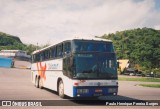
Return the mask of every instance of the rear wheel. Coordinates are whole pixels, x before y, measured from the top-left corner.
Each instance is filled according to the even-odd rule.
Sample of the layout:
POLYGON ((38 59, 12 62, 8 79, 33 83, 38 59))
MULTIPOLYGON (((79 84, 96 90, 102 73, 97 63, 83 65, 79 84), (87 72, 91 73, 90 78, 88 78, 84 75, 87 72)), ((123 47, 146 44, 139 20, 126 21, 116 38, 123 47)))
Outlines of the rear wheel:
POLYGON ((35 81, 35 87, 39 88, 38 76, 37 78, 36 76, 35 81))
POLYGON ((42 78, 37 79, 39 80, 39 88, 42 89, 43 87, 43 83, 42 78))
POLYGON ((64 85, 62 80, 60 80, 58 87, 58 93, 61 98, 64 98, 64 85))

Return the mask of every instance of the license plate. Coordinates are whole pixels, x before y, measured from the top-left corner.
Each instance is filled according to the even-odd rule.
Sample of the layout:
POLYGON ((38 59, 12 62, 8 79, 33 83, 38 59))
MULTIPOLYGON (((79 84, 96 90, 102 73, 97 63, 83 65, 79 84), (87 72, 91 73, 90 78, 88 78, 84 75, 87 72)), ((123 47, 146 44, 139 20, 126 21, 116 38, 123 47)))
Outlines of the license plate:
POLYGON ((102 96, 104 94, 95 94, 92 96, 102 96))
POLYGON ((117 89, 115 88, 109 88, 108 91, 109 93, 113 93, 117 92, 117 89))

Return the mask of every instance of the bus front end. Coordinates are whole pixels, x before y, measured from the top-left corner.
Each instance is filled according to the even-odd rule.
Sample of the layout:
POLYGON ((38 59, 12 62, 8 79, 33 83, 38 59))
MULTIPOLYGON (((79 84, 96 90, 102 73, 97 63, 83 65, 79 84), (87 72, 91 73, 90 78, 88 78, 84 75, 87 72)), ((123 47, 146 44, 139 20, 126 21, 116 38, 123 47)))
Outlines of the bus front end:
POLYGON ((89 97, 100 96, 117 95, 118 91, 118 86, 117 67, 117 62, 116 55, 114 51, 112 42, 87 40, 74 40, 72 43, 73 49, 72 47, 73 51, 72 56, 70 60, 71 65, 68 69, 69 72, 72 72, 72 79, 73 93, 73 97, 89 97))

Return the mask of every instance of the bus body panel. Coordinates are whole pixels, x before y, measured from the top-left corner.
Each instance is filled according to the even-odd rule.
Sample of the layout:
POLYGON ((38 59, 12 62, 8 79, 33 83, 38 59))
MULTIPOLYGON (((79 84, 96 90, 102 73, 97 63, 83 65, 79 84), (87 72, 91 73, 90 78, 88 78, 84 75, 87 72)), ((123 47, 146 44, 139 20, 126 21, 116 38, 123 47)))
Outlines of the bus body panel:
POLYGON ((35 83, 35 80, 36 76, 40 76, 41 77, 43 82, 43 86, 52 90, 58 91, 57 90, 57 83, 58 77, 62 77, 63 76, 62 71, 62 59, 59 59, 55 60, 51 60, 43 62, 39 62, 35 63, 32 64, 32 68, 31 68, 33 73, 32 76, 33 74, 32 82, 35 83))

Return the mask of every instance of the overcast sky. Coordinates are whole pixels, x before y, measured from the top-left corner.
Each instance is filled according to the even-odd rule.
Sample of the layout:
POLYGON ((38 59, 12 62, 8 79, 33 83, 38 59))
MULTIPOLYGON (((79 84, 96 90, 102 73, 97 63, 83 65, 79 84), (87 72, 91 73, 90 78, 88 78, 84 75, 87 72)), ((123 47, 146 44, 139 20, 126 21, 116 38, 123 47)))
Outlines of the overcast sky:
POLYGON ((0 0, 0 31, 3 32, 20 37, 23 43, 30 43, 34 44, 38 43, 39 45, 48 43, 52 44, 67 38, 70 37, 86 37, 101 36, 105 34, 128 29, 147 27, 151 28, 160 29, 160 0, 0 0))

